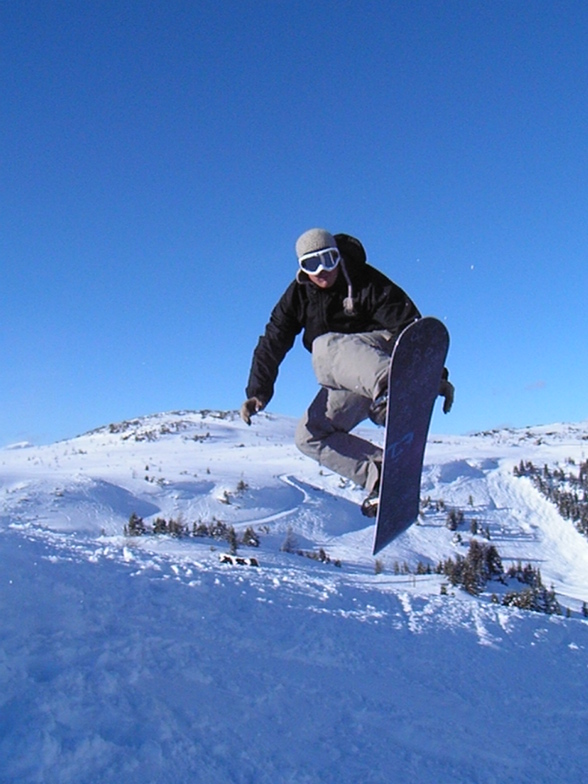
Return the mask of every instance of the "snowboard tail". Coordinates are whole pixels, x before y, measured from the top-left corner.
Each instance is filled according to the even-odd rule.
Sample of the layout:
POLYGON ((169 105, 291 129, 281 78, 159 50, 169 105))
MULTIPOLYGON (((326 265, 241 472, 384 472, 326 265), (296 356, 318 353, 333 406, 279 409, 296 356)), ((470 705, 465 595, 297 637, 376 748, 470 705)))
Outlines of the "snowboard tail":
POLYGON ((380 484, 380 492, 374 539, 373 554, 377 553, 414 523, 419 513, 421 477, 426 443, 435 400, 438 394, 449 344, 449 334, 443 323, 432 317, 424 317, 407 326, 398 338, 390 362, 388 390, 388 407, 385 430, 384 451, 380 484))

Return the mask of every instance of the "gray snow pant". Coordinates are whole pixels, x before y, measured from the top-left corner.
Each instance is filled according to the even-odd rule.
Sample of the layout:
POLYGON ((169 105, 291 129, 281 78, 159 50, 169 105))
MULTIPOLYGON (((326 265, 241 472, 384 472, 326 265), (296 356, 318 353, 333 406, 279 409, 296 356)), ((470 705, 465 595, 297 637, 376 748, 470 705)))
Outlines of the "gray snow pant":
POLYGON ((304 453, 335 472, 351 480, 371 492, 378 479, 382 458, 381 447, 350 433, 358 424, 368 418, 373 401, 385 391, 390 358, 394 345, 393 336, 387 331, 352 334, 328 333, 315 339, 312 348, 313 367, 321 388, 297 427, 295 441, 298 448, 304 453))

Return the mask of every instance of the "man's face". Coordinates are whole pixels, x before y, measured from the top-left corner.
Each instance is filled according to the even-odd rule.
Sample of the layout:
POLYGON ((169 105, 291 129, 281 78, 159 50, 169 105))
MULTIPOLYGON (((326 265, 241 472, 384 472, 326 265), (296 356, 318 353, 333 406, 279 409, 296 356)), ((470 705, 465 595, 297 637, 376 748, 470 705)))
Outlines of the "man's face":
POLYGON ((322 289, 327 289, 334 285, 337 279, 339 272, 339 266, 338 266, 331 270, 322 270, 316 274, 311 274, 307 273, 308 277, 313 284, 322 289))

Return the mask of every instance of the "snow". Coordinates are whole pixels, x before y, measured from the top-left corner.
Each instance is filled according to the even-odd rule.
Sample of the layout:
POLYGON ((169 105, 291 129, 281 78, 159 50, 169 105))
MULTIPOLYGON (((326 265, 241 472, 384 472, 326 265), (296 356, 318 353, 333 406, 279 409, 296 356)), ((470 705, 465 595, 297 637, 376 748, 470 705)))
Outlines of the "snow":
POLYGON ((374 526, 358 512, 362 491, 299 454, 293 444, 295 421, 263 412, 248 429, 232 411, 160 414, 110 426, 49 446, 0 449, 0 782, 191 782, 282 783, 375 782, 514 784, 582 781, 588 761, 585 694, 588 683, 588 624, 580 610, 588 597, 588 542, 527 479, 512 475, 521 459, 552 466, 587 460, 588 422, 459 436, 431 436, 427 449, 421 495, 445 504, 445 512, 430 504, 419 522, 379 554, 379 574, 371 553, 374 526), (444 523, 451 506, 488 529, 505 565, 520 562, 536 565, 570 615, 550 616, 507 607, 491 601, 494 585, 475 598, 455 587, 442 594, 443 575, 405 573, 398 565, 431 564, 467 551, 469 525, 460 528, 460 542, 444 523), (220 563, 225 544, 208 538, 159 536, 127 537, 122 532, 133 512, 151 523, 157 516, 191 523, 219 519, 243 532, 250 525, 260 534, 260 548, 239 547, 239 555, 257 560, 260 567, 220 563), (328 563, 281 550, 288 536, 304 551, 326 550, 328 563))

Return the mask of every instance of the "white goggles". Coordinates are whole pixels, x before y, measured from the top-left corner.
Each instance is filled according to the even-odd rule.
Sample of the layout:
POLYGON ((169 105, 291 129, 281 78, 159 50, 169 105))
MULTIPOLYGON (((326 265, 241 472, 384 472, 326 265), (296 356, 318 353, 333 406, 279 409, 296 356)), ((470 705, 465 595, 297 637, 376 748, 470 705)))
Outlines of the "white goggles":
POLYGON ((323 271, 331 271, 337 267, 341 259, 340 251, 336 248, 329 248, 312 252, 302 255, 299 259, 299 264, 301 269, 308 274, 314 275, 323 271))

